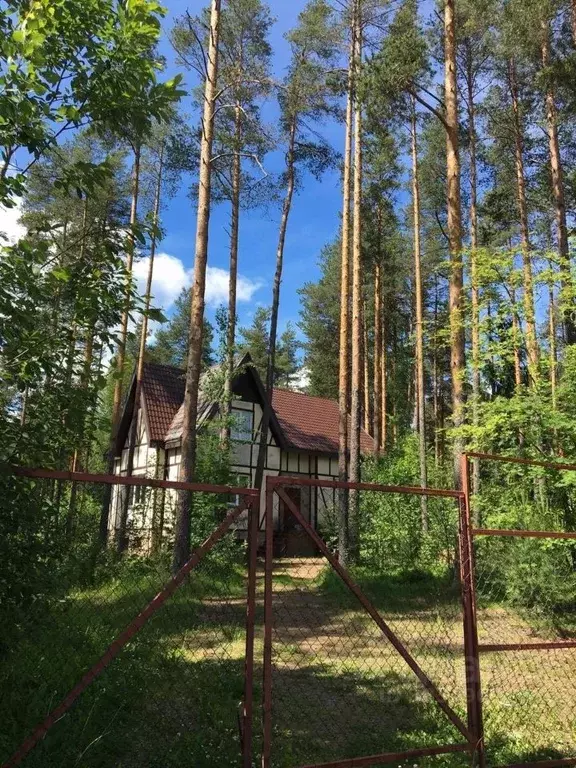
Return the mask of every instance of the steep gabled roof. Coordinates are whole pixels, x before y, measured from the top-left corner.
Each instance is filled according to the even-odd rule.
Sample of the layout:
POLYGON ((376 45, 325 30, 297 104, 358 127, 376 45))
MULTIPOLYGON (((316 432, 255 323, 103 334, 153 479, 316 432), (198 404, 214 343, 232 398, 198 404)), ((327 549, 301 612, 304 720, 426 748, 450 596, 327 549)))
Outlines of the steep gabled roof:
MULTIPOLYGON (((274 388, 273 393, 272 404, 284 434, 289 447, 298 450, 334 454, 338 454, 339 440, 339 413, 337 401, 283 389, 274 388)), ((373 439, 362 429, 361 434, 361 451, 365 454, 373 452, 374 447, 373 439)))
MULTIPOLYGON (((272 400, 273 410, 271 427, 282 448, 335 455, 338 451, 338 427, 339 417, 337 401, 283 389, 274 388, 272 400)), ((142 389, 144 411, 150 442, 176 442, 181 439, 185 382, 185 371, 176 367, 153 363, 145 363, 143 372, 142 389)), ((205 419, 210 417, 217 406, 209 385, 210 371, 203 375, 204 382, 199 399, 198 423, 202 424, 205 419)), ((246 373, 252 381, 259 398, 264 403, 265 391, 256 369, 250 363, 250 359, 245 357, 239 361, 237 369, 239 373, 246 373)), ((122 422, 117 449, 123 444, 128 423, 132 415, 135 383, 133 379, 122 422)), ((373 439, 362 429, 361 434, 361 452, 366 454, 374 451, 373 439)))
POLYGON ((177 367, 152 363, 145 363, 143 373, 142 384, 150 434, 148 438, 152 441, 164 441, 175 416, 180 408, 184 398, 185 384, 185 372, 177 367))

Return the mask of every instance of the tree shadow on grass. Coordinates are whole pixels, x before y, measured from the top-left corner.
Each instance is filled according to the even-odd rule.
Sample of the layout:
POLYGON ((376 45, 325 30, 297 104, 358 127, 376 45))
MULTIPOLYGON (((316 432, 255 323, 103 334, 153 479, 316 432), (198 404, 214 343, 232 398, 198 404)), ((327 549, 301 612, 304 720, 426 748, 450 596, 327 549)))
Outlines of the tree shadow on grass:
MULTIPOLYGON (((193 579, 172 598, 23 762, 24 768, 132 768, 237 767, 240 760, 238 706, 243 696, 245 603, 236 582, 228 590, 224 581, 200 588, 193 579)), ((391 646, 377 633, 364 638, 366 616, 350 613, 359 606, 344 586, 326 588, 287 578, 275 594, 274 697, 274 768, 292 768, 306 763, 455 743, 464 740, 397 655, 393 663, 376 655, 391 646)), ((100 616, 106 637, 90 627, 91 606, 77 621, 64 612, 64 623, 56 622, 43 637, 41 631, 16 657, 18 663, 10 677, 13 689, 0 705, 4 736, 0 737, 0 763, 82 675, 112 629, 122 628, 100 616), (43 658, 39 673, 25 658, 31 651, 43 658)), ((526 754, 505 734, 491 737, 491 753, 501 757, 491 765, 522 760, 526 754)), ((469 755, 452 754, 418 761, 418 765, 469 765, 469 755)), ((417 612, 412 601, 398 602, 397 615, 416 614, 426 619, 425 605, 417 612)), ((118 595, 118 614, 124 617, 129 608, 127 595, 118 595)), ((257 663, 261 656, 260 625, 258 629, 257 663)), ((106 614, 114 618, 114 603, 110 600, 106 614)), ((255 713, 255 729, 259 732, 260 712, 255 713)), ((428 650, 433 649, 434 637, 428 639, 428 650)), ((259 751, 256 737, 255 762, 259 751)), ((259 684, 255 696, 260 700, 259 684)))
MULTIPOLYGON (((465 740, 407 669, 406 674, 389 671, 367 678, 362 674, 344 671, 330 675, 321 665, 302 668, 275 668, 273 678, 274 706, 273 766, 283 768, 413 749, 463 743, 465 740)), ((462 766, 469 763, 469 753, 447 755, 440 758, 431 758, 431 764, 462 766)))
MULTIPOLYGON (((55 726, 22 764, 26 768, 237 768, 241 762, 237 716, 244 685, 243 635, 229 624, 227 640, 216 643, 207 642, 206 627, 199 636, 191 625, 189 612, 180 610, 182 635, 170 635, 162 621, 145 628, 55 726)), ((273 673, 273 767, 292 768, 306 763, 463 742, 462 737, 424 691, 410 671, 374 670, 371 675, 301 659, 275 655, 273 673)), ((491 742, 491 755, 496 744, 498 757, 505 755, 507 763, 531 757, 501 735, 491 742)), ((455 768, 469 764, 469 754, 463 753, 418 760, 418 766, 446 765, 455 768)), ((261 714, 257 705, 254 722, 256 732, 254 765, 258 765, 261 714)), ((23 723, 24 711, 15 710, 11 717, 27 732, 35 722, 23 723)), ((260 673, 257 669, 255 701, 261 701, 260 673)), ((555 750, 538 754, 543 758, 560 756, 555 750)), ((52 703, 40 696, 43 708, 52 703)), ((244 612, 237 614, 239 627, 244 612)), ((234 604, 234 614, 241 610, 234 604)))

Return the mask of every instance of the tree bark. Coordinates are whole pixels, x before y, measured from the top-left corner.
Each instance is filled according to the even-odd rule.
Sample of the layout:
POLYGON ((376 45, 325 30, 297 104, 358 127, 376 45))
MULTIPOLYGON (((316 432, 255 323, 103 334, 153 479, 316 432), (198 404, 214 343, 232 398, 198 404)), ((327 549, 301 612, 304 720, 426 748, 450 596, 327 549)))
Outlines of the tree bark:
MULTIPOLYGON (((568 235, 565 198, 563 170, 560 152, 557 112, 553 87, 550 83, 546 89, 545 100, 552 186, 553 195, 555 204, 558 247, 562 293, 565 294, 563 314, 566 342, 569 346, 576 343, 576 328, 571 309, 573 302, 571 295, 571 282, 568 235)), ((542 45, 541 52, 543 69, 550 66, 550 35, 549 24, 545 21, 542 28, 542 45)))
POLYGON ((434 281, 434 332, 433 355, 433 370, 432 374, 433 384, 433 412, 435 429, 434 430, 434 442, 435 464, 437 469, 440 465, 440 431, 439 426, 440 422, 439 413, 439 376, 438 353, 438 277, 439 275, 435 274, 434 281))
POLYGON ((237 287, 239 236, 240 205, 241 189, 241 158, 240 153, 242 137, 242 119, 241 105, 237 103, 235 109, 235 150, 232 162, 231 228, 230 239, 229 280, 228 315, 226 346, 225 395, 223 413, 225 420, 223 430, 223 440, 225 444, 229 443, 231 426, 230 422, 232 410, 232 383, 234 372, 234 356, 236 321, 237 287))
POLYGON ((516 307, 516 292, 513 286, 510 291, 511 301, 513 348, 514 372, 514 379, 516 392, 519 392, 522 386, 522 376, 520 354, 520 345, 521 333, 520 324, 516 307))
MULTIPOLYGON (((355 93, 354 104, 354 155, 353 200, 352 253, 352 311, 351 362, 351 407, 350 430, 350 466, 349 477, 351 482, 355 483, 360 481, 360 442, 361 408, 360 396, 361 388, 362 325, 361 316, 362 284, 361 231, 362 171, 362 122, 361 105, 357 93, 355 93)), ((357 559, 359 552, 359 496, 357 490, 350 490, 349 499, 349 548, 351 559, 357 559)), ((355 33, 354 58, 354 70, 356 78, 360 68, 362 52, 360 9, 360 0, 356 0, 354 27, 355 33)))
MULTIPOLYGON (((345 483, 348 479, 349 453, 348 439, 349 382, 350 314, 349 310, 350 288, 350 194, 351 180, 354 83, 354 32, 352 28, 349 61, 347 96, 343 177, 343 192, 340 297, 339 362, 339 480, 345 483)), ((345 564, 348 551, 348 491, 343 488, 338 490, 338 550, 340 562, 345 564)))
POLYGON ((526 327, 526 343, 528 358, 528 369, 531 383, 535 384, 538 380, 538 371, 539 353, 537 339, 531 254, 524 162, 524 134, 520 111, 516 71, 514 59, 510 59, 508 67, 510 91, 512 99, 515 147, 516 187, 520 224, 523 272, 524 308, 526 327))
MULTIPOLYGON (((548 286, 549 299, 548 306, 548 321, 549 343, 550 391, 551 389, 551 399, 553 411, 557 409, 557 346, 556 311, 554 289, 554 282, 550 280, 548 286)), ((548 268, 552 271, 554 265, 550 264, 548 268)))
POLYGON ((291 209, 295 185, 295 154, 298 114, 294 113, 292 117, 289 134, 288 147, 286 156, 287 176, 287 185, 283 205, 276 256, 276 266, 273 286, 272 303, 270 321, 268 356, 266 378, 266 392, 267 396, 264 405, 260 431, 260 437, 258 458, 255 476, 255 488, 262 488, 266 460, 269 425, 272 411, 272 399, 273 391, 278 318, 285 243, 288 222, 291 209))
POLYGON ((380 434, 382 451, 386 452, 388 445, 389 438, 388 431, 388 418, 387 414, 388 410, 388 369, 387 346, 387 325, 385 321, 385 312, 382 310, 381 352, 380 353, 381 370, 380 374, 381 382, 381 429, 380 434))
MULTIPOLYGON (((127 273, 127 278, 125 304, 121 320, 120 338, 118 343, 116 363, 116 373, 117 377, 114 388, 111 422, 110 438, 107 459, 107 474, 112 474, 114 470, 115 449, 120 417, 120 410, 122 402, 123 380, 132 284, 132 273, 135 245, 135 227, 137 218, 140 175, 140 160, 141 148, 138 143, 134 150, 134 160, 132 174, 131 205, 126 269, 127 273)), ((99 542, 102 547, 106 546, 108 539, 108 531, 112 486, 107 484, 104 490, 99 525, 99 542)))
MULTIPOLYGON (((420 196, 418 163, 417 122, 415 101, 413 98, 412 102, 411 121, 412 184, 413 233, 414 241, 414 280, 415 302, 415 343, 416 373, 417 423, 419 446, 420 484, 422 488, 427 488, 427 464, 425 410, 424 332, 423 286, 421 264, 420 219, 420 196)), ((423 534, 428 532, 428 509, 426 496, 421 496, 421 526, 423 534)))
POLYGON ((364 431, 370 434, 374 433, 371 424, 370 391, 369 356, 368 351, 368 333, 366 311, 366 306, 363 302, 362 311, 363 339, 362 351, 364 375, 363 380, 363 395, 364 399, 363 408, 363 421, 364 431))
MULTIPOLYGON (((141 325, 136 373, 134 411, 128 435, 128 450, 126 474, 129 477, 133 474, 137 432, 137 419, 141 401, 142 383, 148 328, 148 314, 151 302, 151 294, 159 217, 161 194, 164 149, 163 144, 160 149, 154 200, 153 217, 153 229, 150 246, 150 255, 141 325)), ((116 545, 119 555, 126 550, 129 542, 126 535, 127 529, 130 495, 128 486, 124 486, 124 492, 121 497, 122 501, 120 523, 116 533, 116 545)))
MULTIPOLYGON (((374 267, 374 353, 373 376, 373 435, 374 439, 376 456, 380 454, 382 447, 382 365, 381 359, 382 343, 382 307, 381 284, 381 271, 380 254, 379 252, 374 267)), ((380 215, 379 217, 379 240, 380 238, 380 215)))
MULTIPOLYGON (((215 108, 217 95, 218 54, 221 0, 211 0, 209 43, 207 55, 207 74, 204 87, 204 95, 201 142, 194 275, 192 292, 185 388, 179 477, 181 481, 192 482, 195 474, 197 442, 196 432, 200 377, 201 371, 207 261, 211 194, 211 164, 214 129, 215 108)), ((181 568, 189 557, 190 547, 192 494, 188 491, 181 491, 177 497, 173 567, 174 572, 181 568)))
MULTIPOLYGON (((477 191, 477 148, 476 115, 474 96, 474 83, 472 47, 469 39, 466 39, 466 76, 468 123, 470 198, 470 236, 471 240, 470 257, 471 309, 472 390, 472 414, 473 426, 477 427, 479 423, 479 409, 481 394, 480 355, 480 298, 478 272, 478 214, 477 191)), ((480 483, 480 463, 478 459, 472 459, 472 490, 474 497, 479 493, 480 483)))
MULTIPOLYGON (((458 112, 457 87, 455 9, 455 0, 445 0, 444 9, 445 51, 445 89, 447 156, 447 222, 450 256, 450 271, 449 294, 451 371, 452 393, 452 422, 455 429, 463 427, 465 402, 464 385, 465 363, 465 339, 462 308, 463 292, 462 238, 458 112)), ((461 475, 460 458, 463 451, 463 439, 459 436, 454 439, 454 470, 456 487, 461 488, 461 475)))
MULTIPOLYGON (((397 363, 398 357, 398 337, 396 327, 394 323, 391 330, 391 344, 390 367, 390 373, 392 384, 392 390, 395 391, 397 387, 398 371, 398 367, 397 363)), ((398 406, 396 397, 390 397, 390 427, 389 431, 390 445, 395 448, 398 442, 398 406)))

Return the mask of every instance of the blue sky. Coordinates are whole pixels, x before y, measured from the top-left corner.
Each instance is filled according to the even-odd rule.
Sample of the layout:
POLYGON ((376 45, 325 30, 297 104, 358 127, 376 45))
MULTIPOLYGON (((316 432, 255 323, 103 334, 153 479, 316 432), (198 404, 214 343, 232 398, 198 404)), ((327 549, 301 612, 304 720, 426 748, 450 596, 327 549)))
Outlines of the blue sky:
MULTIPOLYGON (((317 264, 321 248, 334 238, 338 230, 341 202, 339 173, 334 171, 325 175, 321 182, 309 178, 294 200, 286 241, 284 271, 281 294, 280 331, 289 320, 297 323, 299 315, 299 299, 297 291, 305 282, 316 279, 319 273, 317 264)), ((238 310, 241 324, 249 324, 256 306, 270 304, 280 210, 275 208, 266 211, 244 212, 241 219, 239 269, 244 280, 240 287, 238 310)), ((163 214, 163 224, 166 235, 159 249, 163 254, 158 263, 156 286, 157 303, 162 303, 169 311, 169 302, 187 278, 186 273, 192 268, 195 231, 195 211, 187 195, 187 185, 183 185, 176 196, 166 204, 163 214)), ((208 317, 212 316, 225 291, 226 272, 228 268, 228 241, 229 205, 223 204, 213 207, 210 228, 208 289, 208 317)), ((277 20, 272 32, 271 41, 274 52, 273 67, 275 77, 282 77, 289 60, 289 48, 282 35, 296 23, 298 14, 305 5, 305 0, 271 0, 271 10, 277 20)), ((165 0, 164 5, 168 8, 161 51, 168 61, 168 74, 176 73, 175 55, 166 37, 176 18, 188 9, 192 14, 198 13, 205 3, 180 0, 165 0)), ((339 125, 326 126, 325 135, 339 148, 343 141, 343 127, 339 125)), ((280 170, 283 160, 282 155, 277 153, 267 158, 266 171, 271 172, 280 170)), ((193 82, 191 73, 184 72, 187 87, 193 82)), ((190 109, 190 98, 183 99, 184 112, 190 109)), ((274 108, 268 108, 265 113, 274 115, 274 108)))

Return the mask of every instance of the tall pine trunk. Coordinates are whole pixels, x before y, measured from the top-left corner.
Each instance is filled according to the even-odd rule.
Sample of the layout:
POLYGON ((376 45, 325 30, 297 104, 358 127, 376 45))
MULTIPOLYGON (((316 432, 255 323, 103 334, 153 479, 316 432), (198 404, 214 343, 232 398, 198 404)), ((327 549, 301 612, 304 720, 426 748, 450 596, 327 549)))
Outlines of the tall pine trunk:
POLYGON ((522 376, 520 352, 521 336, 521 328, 517 310, 516 309, 516 289, 512 286, 510 290, 512 321, 513 352, 514 370, 514 379, 516 392, 520 391, 522 384, 522 376))
MULTIPOLYGON (((414 243, 414 281, 415 303, 415 335, 416 381, 417 425, 419 445, 420 484, 422 488, 427 488, 427 463, 426 440, 425 411, 425 381, 424 358, 424 328, 423 287, 421 262, 420 217, 420 196, 418 162, 417 123, 415 102, 413 98, 412 102, 411 121, 412 186, 413 231, 414 243)), ((426 496, 421 496, 421 526, 424 533, 428 532, 428 509, 426 496)))
MULTIPOLYGON (((474 98, 473 59, 472 47, 469 38, 466 42, 466 72, 468 124, 470 202, 470 272, 471 294, 471 341, 472 363, 472 414, 473 426, 477 427, 479 423, 479 411, 481 392, 480 357, 480 299, 478 269, 478 203, 476 114, 474 98)), ((474 459, 472 463, 472 490, 475 497, 479 493, 480 483, 480 463, 478 459, 474 459)))
MULTIPOLYGON (((362 165, 362 118, 360 101, 356 90, 354 100, 354 153, 353 194, 352 257, 352 311, 351 362, 351 407, 350 430, 350 464, 349 479, 353 484, 360 481, 360 450, 361 404, 360 397, 362 381, 362 320, 361 316, 362 286, 361 233, 362 165)), ((349 498, 349 548, 352 559, 357 559, 359 551, 359 491, 350 489, 349 498)), ((354 72, 356 78, 360 68, 362 52, 360 6, 361 0, 356 0, 354 26, 354 72)))
MULTIPOLYGON (((385 452, 388 446, 389 437, 388 418, 388 367, 387 344, 387 333, 388 325, 385 320, 384 301, 384 293, 381 287, 382 292, 381 329, 380 371, 381 391, 381 420, 380 435, 381 449, 385 452)), ((382 287, 382 277, 381 279, 381 285, 382 287)))
POLYGON ((232 384, 234 369, 234 357, 236 318, 239 233, 241 185, 241 161, 240 150, 242 138, 241 105, 237 103, 235 109, 235 149, 232 162, 231 228, 230 237, 228 316, 227 321, 225 379, 225 389, 223 414, 225 418, 223 433, 224 442, 228 443, 230 439, 230 423, 232 400, 232 384))
POLYGON ((538 368, 539 352, 537 342, 536 322, 530 240, 524 164, 524 134, 520 111, 515 61, 511 58, 508 67, 510 91, 512 99, 515 149, 516 189, 520 224, 523 272, 524 306, 526 329, 526 342, 528 358, 528 367, 531 383, 536 383, 538 379, 538 368))
MULTIPOLYGON (((123 381, 130 306, 132 287, 132 276, 135 247, 135 227, 137 218, 140 178, 140 170, 141 148, 139 142, 134 149, 134 160, 132 172, 131 193, 131 205, 126 269, 127 277, 125 303, 121 320, 121 324, 116 361, 116 377, 113 396, 110 436, 107 459, 107 474, 112 474, 114 470, 115 451, 117 434, 119 426, 123 389, 123 381)), ((101 546, 105 546, 108 539, 108 531, 112 486, 107 484, 104 490, 99 525, 99 541, 101 546)))
POLYGON ((272 398, 273 392, 280 293, 283 268, 283 261, 286 235, 295 187, 295 157, 298 114, 294 113, 292 117, 290 128, 286 162, 287 183, 281 217, 276 257, 276 265, 273 288, 269 335, 266 380, 266 400, 264 405, 261 423, 259 448, 255 479, 255 487, 262 488, 266 458, 269 426, 272 412, 272 398))
MULTIPOLYGON (((343 192, 340 297, 339 362, 339 480, 345 483, 348 479, 349 451, 348 439, 349 435, 348 421, 349 401, 349 367, 350 321, 349 303, 350 293, 350 196, 352 153, 352 131, 354 88, 354 32, 352 28, 349 62, 347 94, 343 177, 343 192)), ((338 550, 340 561, 345 564, 348 551, 348 491, 343 488, 338 490, 338 550)))
MULTIPOLYGON (((445 50, 445 83, 447 158, 447 221, 450 256, 449 300, 450 322, 450 347, 452 398, 452 424, 457 429, 463 426, 465 401, 464 386, 465 360, 465 339, 463 317, 463 282, 461 205, 460 182, 459 135, 457 88, 455 0, 445 0, 444 10, 445 50)), ((454 439, 454 470, 456 486, 461 488, 461 471, 460 458, 463 451, 463 439, 459 436, 454 439)))
MULTIPOLYGON (((555 411, 557 407, 557 344, 556 337, 557 333, 556 326, 556 311, 554 289, 554 282, 550 280, 548 286, 548 319, 549 351, 550 385, 552 407, 555 411)), ((552 264, 550 268, 552 271, 552 264)))
MULTIPOLYGON (((179 475, 181 481, 192 482, 195 474, 197 441, 196 433, 200 375, 201 371, 206 279, 211 193, 211 164, 217 91, 218 57, 221 0, 211 0, 209 43, 207 57, 207 70, 204 91, 197 213, 194 274, 192 291, 183 413, 181 456, 179 475)), ((189 557, 190 545, 192 494, 188 491, 181 491, 177 497, 173 565, 174 572, 182 567, 189 557)))
MULTIPOLYGON (((130 477, 133 473, 137 434, 137 423, 141 397, 146 345, 148 332, 148 314, 151 302, 151 294, 159 217, 161 194, 164 149, 163 144, 160 150, 155 188, 153 210, 153 229, 151 238, 149 262, 144 298, 144 305, 142 316, 138 355, 136 367, 136 376, 134 408, 128 436, 128 450, 126 474, 130 477)), ((125 551, 128 545, 127 528, 130 496, 129 486, 125 486, 122 501, 120 524, 117 531, 116 546, 119 553, 125 551)))
MULTIPOLYGON (((545 101, 547 128, 549 144, 550 166, 553 196, 555 203, 558 248, 562 293, 567 294, 571 292, 571 281, 567 222, 563 170, 560 152, 557 111, 553 87, 550 83, 546 88, 545 101)), ((572 297, 564 300, 563 318, 565 331, 566 343, 571 345, 576 343, 576 326, 571 312, 572 297)), ((543 22, 542 29, 542 45, 541 49, 542 65, 545 69, 551 65, 550 44, 550 32, 548 22, 543 22)))
POLYGON ((369 349, 367 319, 366 305, 363 301, 362 310, 363 340, 362 348, 364 373, 363 382, 363 396, 364 400, 363 409, 363 421, 364 431, 369 434, 373 433, 371 422, 370 389, 369 354, 369 349))
MULTIPOLYGON (((374 349, 373 372, 373 433, 376 455, 378 456, 382 448, 382 443, 381 439, 382 431, 382 365, 381 361, 382 341, 382 307, 381 284, 381 272, 380 253, 378 253, 374 268, 374 349)), ((378 247, 380 240, 380 213, 379 211, 378 234, 378 247)))

